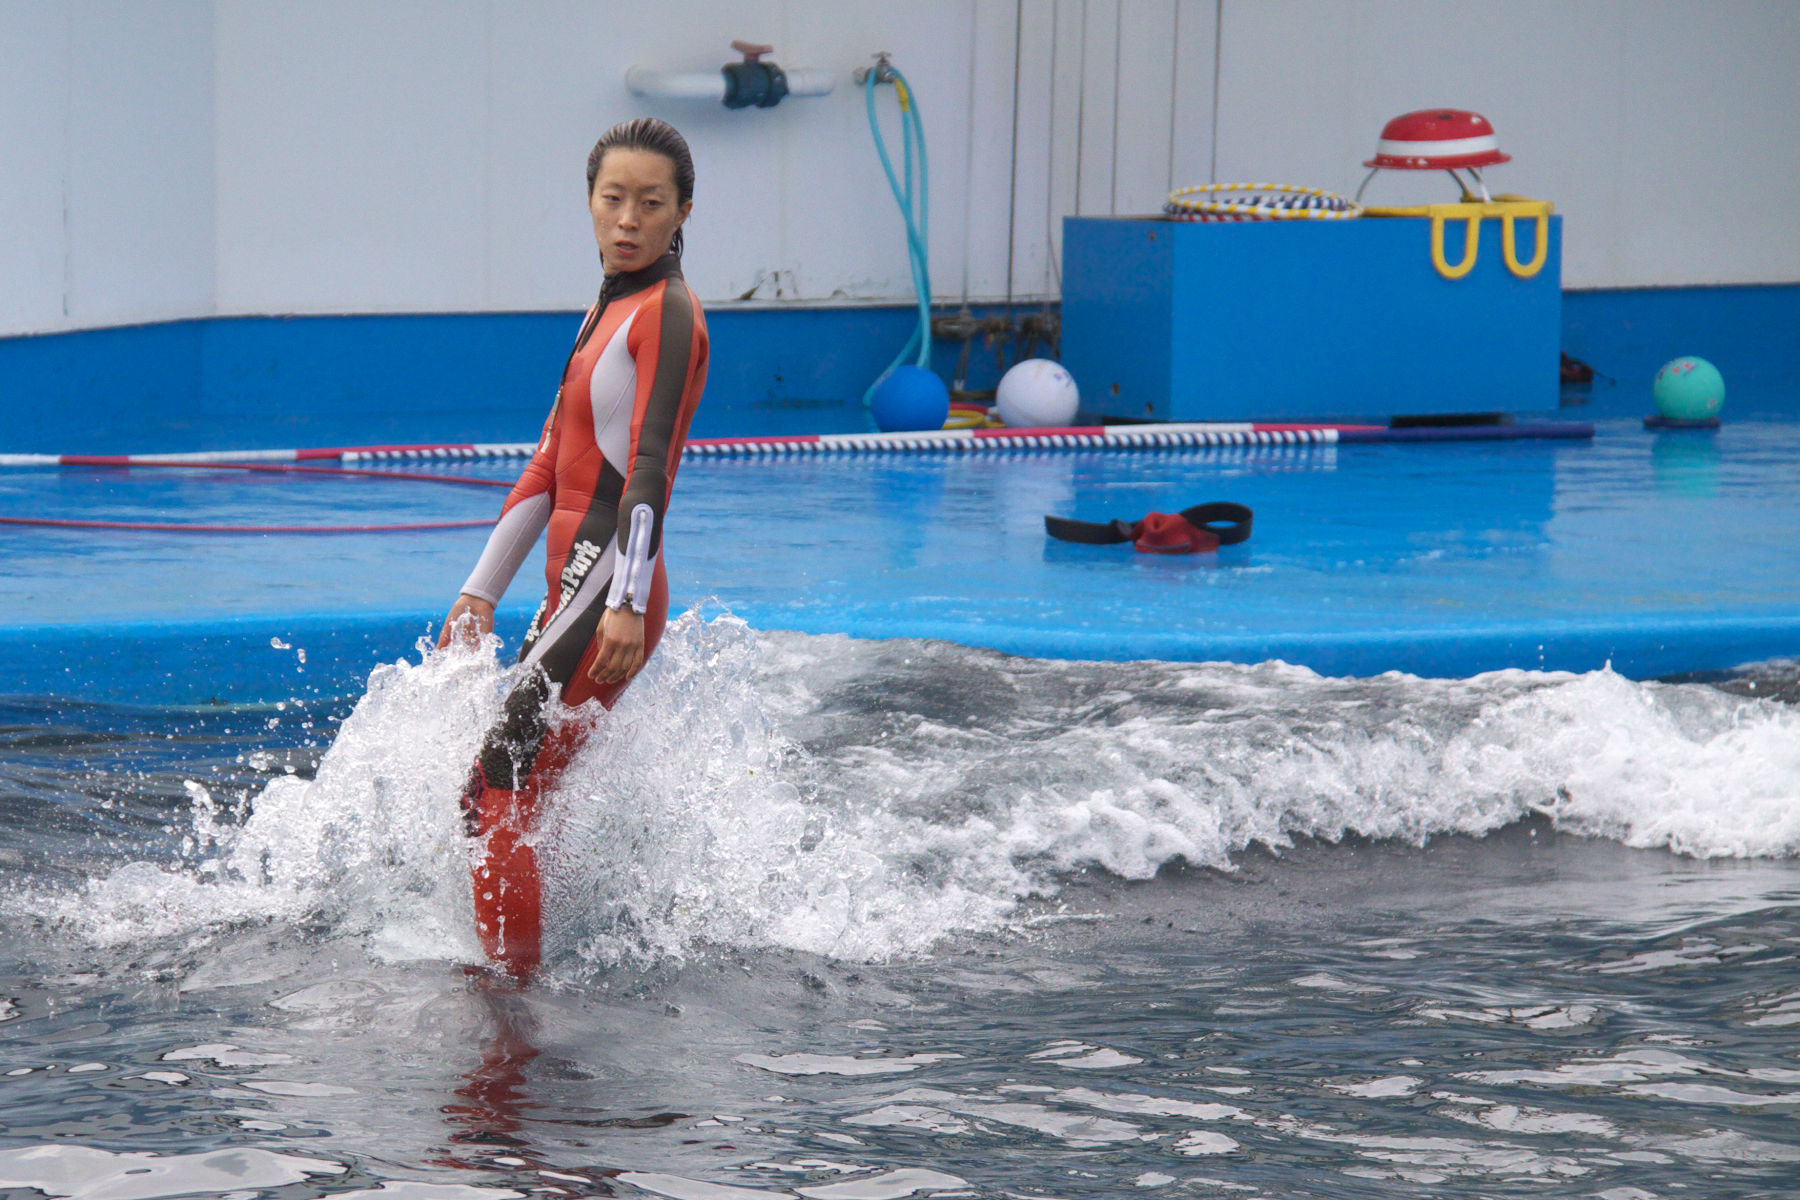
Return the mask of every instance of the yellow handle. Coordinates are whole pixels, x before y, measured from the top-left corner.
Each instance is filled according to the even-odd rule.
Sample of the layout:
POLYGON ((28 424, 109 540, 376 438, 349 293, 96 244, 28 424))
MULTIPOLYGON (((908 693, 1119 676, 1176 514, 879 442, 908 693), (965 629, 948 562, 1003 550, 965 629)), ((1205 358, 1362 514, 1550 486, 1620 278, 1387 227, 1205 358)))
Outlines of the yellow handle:
POLYGON ((1479 213, 1462 218, 1466 228, 1464 258, 1453 267, 1446 260, 1444 245, 1445 227, 1449 218, 1445 213, 1434 213, 1431 218, 1431 252, 1434 265, 1442 277, 1451 280, 1460 279, 1470 273, 1478 259, 1481 217, 1479 213))
POLYGON ((1547 260, 1549 239, 1548 235, 1549 205, 1543 205, 1535 215, 1537 242, 1535 256, 1530 263, 1522 265, 1518 259, 1516 249, 1515 212, 1509 211, 1502 215, 1504 256, 1508 268, 1517 278, 1526 279, 1534 277, 1541 271, 1547 260))
POLYGON ((1444 278, 1452 280, 1463 278, 1472 270, 1477 260, 1480 222, 1484 217, 1495 216, 1502 219, 1504 256, 1508 269, 1521 279, 1535 277, 1546 264, 1548 255, 1548 221, 1555 208, 1550 202, 1535 201, 1523 196, 1501 195, 1490 201, 1396 207, 1370 206, 1364 209, 1364 215, 1374 217, 1429 217, 1432 222, 1432 258, 1435 267, 1444 278), (1448 220, 1463 220, 1467 230, 1464 259, 1453 267, 1447 262, 1444 251, 1444 226, 1448 220), (1537 223, 1537 244, 1534 259, 1522 265, 1517 258, 1515 220, 1520 217, 1535 218, 1537 223))

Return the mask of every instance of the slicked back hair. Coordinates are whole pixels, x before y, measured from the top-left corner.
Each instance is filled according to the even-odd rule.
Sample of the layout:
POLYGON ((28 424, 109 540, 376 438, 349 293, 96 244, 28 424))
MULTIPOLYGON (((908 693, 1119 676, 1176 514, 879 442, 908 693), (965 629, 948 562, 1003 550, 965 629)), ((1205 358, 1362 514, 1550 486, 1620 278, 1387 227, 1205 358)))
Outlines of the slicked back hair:
MULTIPOLYGON (((587 187, 590 200, 605 153, 613 149, 634 149, 662 155, 672 163, 679 205, 685 205, 692 200, 696 172, 686 139, 672 126, 658 118, 641 117, 614 125, 604 133, 594 145, 587 162, 587 187)), ((684 246, 683 231, 677 228, 670 248, 679 258, 684 246)))

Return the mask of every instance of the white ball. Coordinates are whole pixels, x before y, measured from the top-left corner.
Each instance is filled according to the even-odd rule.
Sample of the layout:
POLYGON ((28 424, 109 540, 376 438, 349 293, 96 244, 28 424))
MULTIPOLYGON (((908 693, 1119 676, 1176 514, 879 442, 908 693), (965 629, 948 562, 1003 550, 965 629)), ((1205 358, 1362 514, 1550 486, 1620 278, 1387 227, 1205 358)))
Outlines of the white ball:
POLYGON ((1079 398, 1077 386, 1069 372, 1057 362, 1042 358, 1020 361, 1005 373, 997 387, 996 410, 1006 426, 1017 428, 1037 428, 1069 425, 1076 416, 1079 398))

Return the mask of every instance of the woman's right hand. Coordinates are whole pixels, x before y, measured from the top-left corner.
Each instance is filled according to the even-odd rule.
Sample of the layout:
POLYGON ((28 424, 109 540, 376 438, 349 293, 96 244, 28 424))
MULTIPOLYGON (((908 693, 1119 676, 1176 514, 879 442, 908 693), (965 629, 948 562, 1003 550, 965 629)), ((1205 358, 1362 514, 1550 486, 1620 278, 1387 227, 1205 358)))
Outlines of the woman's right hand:
POLYGON ((438 645, 439 650, 448 647, 453 640, 468 646, 478 645, 481 638, 493 631, 495 618, 495 604, 464 592, 453 605, 445 619, 438 645))

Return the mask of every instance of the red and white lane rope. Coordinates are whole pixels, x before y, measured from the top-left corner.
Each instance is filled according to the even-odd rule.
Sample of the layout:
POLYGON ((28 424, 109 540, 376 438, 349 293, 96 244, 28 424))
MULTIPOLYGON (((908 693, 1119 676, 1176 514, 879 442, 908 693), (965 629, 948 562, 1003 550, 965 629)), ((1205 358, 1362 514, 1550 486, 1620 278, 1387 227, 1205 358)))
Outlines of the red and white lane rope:
MULTIPOLYGON (((491 459, 529 457, 536 447, 534 443, 436 443, 412 445, 382 445, 286 449, 266 449, 100 455, 86 454, 42 454, 0 453, 0 468, 40 466, 223 466, 249 470, 251 464, 279 464, 332 461, 343 462, 396 460, 491 459)), ((405 478, 417 479, 421 476, 406 473, 405 478)))
POLYGON ((694 457, 773 456, 852 453, 988 452, 1033 449, 1111 449, 1249 445, 1281 445, 1335 443, 1340 427, 1323 425, 1276 425, 1241 423, 1210 423, 1065 427, 1036 429, 974 428, 908 433, 847 434, 697 440, 688 442, 686 453, 694 457))
MULTIPOLYGON (((1329 445, 1350 442, 1592 438, 1592 424, 1542 422, 1516 425, 1396 429, 1384 425, 1217 423, 1069 427, 1038 429, 966 428, 910 433, 809 435, 785 437, 698 439, 689 441, 684 454, 704 458, 767 458, 835 454, 953 453, 1040 450, 1329 445)), ((356 462, 529 458, 535 443, 457 443, 121 455, 0 454, 0 467, 100 466, 292 473, 308 476, 343 476, 509 489, 509 481, 477 477, 342 466, 302 465, 321 461, 356 462)), ((190 533, 367 533, 475 528, 494 524, 491 520, 307 526, 139 522, 0 516, 0 525, 190 533)))
MULTIPOLYGON (((900 433, 866 433, 701 439, 689 440, 684 454, 694 457, 760 457, 825 454, 960 453, 1036 449, 1117 449, 1204 446, 1321 444, 1337 442, 1340 433, 1376 431, 1385 426, 1251 423, 1246 422, 1081 426, 1034 429, 972 428, 900 433)), ((524 458, 534 453, 536 443, 460 443, 107 455, 0 454, 0 468, 38 466, 222 466, 250 470, 252 465, 335 461, 343 463, 524 458)), ((443 476, 442 482, 493 482, 443 476)), ((429 478, 405 473, 409 479, 429 478)))

